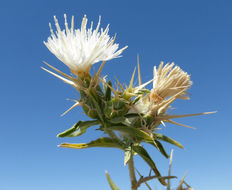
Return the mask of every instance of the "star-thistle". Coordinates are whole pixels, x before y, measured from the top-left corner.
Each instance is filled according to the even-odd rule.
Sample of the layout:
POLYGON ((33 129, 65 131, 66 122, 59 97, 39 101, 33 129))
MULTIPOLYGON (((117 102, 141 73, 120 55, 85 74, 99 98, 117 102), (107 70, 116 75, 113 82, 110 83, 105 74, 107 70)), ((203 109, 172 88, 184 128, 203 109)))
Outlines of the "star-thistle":
POLYGON ((49 24, 51 35, 48 39, 48 41, 44 43, 49 50, 61 61, 69 67, 71 71, 75 74, 88 73, 90 69, 93 64, 102 61, 107 61, 117 57, 128 47, 126 46, 118 51, 118 44, 114 44, 115 37, 113 38, 108 35, 109 29, 109 25, 103 30, 100 26, 101 16, 95 29, 93 31, 93 22, 91 22, 91 27, 87 30, 87 19, 86 14, 82 21, 80 29, 74 29, 74 17, 72 17, 71 26, 69 29, 67 19, 66 13, 64 16, 65 20, 65 29, 63 30, 61 29, 57 19, 54 15, 55 26, 57 30, 55 34, 50 23, 49 24))
MULTIPOLYGON (((146 183, 149 180, 156 178, 164 185, 169 185, 168 181, 175 176, 170 176, 162 177, 154 162, 142 144, 145 143, 153 145, 161 154, 167 158, 169 157, 161 143, 163 141, 167 142, 183 149, 181 144, 171 138, 158 133, 158 126, 167 122, 183 126, 187 126, 178 123, 172 120, 174 118, 208 114, 214 112, 209 112, 196 114, 174 115, 170 115, 167 111, 176 99, 189 99, 187 91, 192 85, 189 75, 173 63, 168 65, 161 62, 158 68, 154 67, 154 78, 143 84, 141 78, 139 60, 138 63, 138 77, 139 85, 134 87, 135 70, 133 73, 130 82, 128 86, 121 84, 117 78, 116 88, 113 86, 111 80, 107 81, 105 77, 101 78, 101 72, 106 61, 118 57, 127 46, 118 51, 118 44, 114 44, 115 38, 110 38, 108 34, 109 26, 104 30, 100 28, 100 18, 96 30, 93 30, 93 22, 87 31, 87 18, 84 16, 80 29, 74 29, 74 19, 72 16, 71 28, 68 27, 67 19, 65 14, 65 30, 61 30, 56 17, 54 17, 57 32, 54 33, 50 24, 51 36, 45 44, 52 53, 60 60, 69 67, 74 76, 68 75, 46 63, 51 68, 60 74, 59 75, 44 68, 43 69, 58 78, 74 87, 80 94, 80 99, 75 101, 74 105, 63 114, 78 106, 82 106, 85 113, 92 120, 86 121, 79 121, 69 129, 59 134, 58 137, 76 137, 85 133, 89 127, 95 126, 99 126, 98 130, 102 131, 106 136, 87 143, 74 144, 66 143, 62 143, 59 147, 74 148, 79 149, 93 147, 105 147, 118 148, 125 152, 124 164, 128 164, 131 182, 131 190, 137 190, 142 183, 146 183), (133 157, 137 154, 149 165, 155 176, 149 175, 146 179, 142 177, 138 180, 136 178, 133 157), (93 76, 89 72, 93 64, 100 61, 103 61, 98 71, 93 76), (147 85, 153 82, 153 88, 148 90, 147 85)), ((117 189, 111 180, 107 173, 107 178, 113 189, 117 189)))

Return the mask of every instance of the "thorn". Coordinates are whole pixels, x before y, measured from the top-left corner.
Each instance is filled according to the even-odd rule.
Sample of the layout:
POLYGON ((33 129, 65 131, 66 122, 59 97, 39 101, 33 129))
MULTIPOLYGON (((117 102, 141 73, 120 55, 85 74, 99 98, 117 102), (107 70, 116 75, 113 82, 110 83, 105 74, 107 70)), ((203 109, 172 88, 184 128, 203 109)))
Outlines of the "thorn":
POLYGON ((171 120, 167 120, 167 122, 177 125, 188 128, 195 129, 197 128, 195 128, 187 125, 181 124, 171 120))
POLYGON ((182 185, 184 182, 184 180, 188 172, 186 171, 183 177, 180 182, 178 188, 177 186, 177 190, 182 190, 182 185))
POLYGON ((106 62, 107 61, 103 61, 99 68, 99 69, 96 75, 97 76, 99 77, 102 70, 106 62))
POLYGON ((75 87, 77 87, 75 83, 74 82, 63 77, 54 73, 53 72, 46 69, 42 67, 41 66, 42 69, 56 77, 60 79, 66 83, 71 85, 75 87))
MULTIPOLYGON (((93 85, 97 85, 97 81, 100 77, 100 74, 103 68, 105 63, 107 62, 105 61, 103 61, 99 68, 99 69, 95 75, 94 76, 90 83, 89 88, 93 87, 91 86, 93 85)), ((95 74, 95 69, 94 72, 95 74)))
POLYGON ((205 115, 216 113, 216 111, 212 111, 214 112, 206 112, 193 114, 189 114, 177 115, 168 115, 157 117, 157 119, 166 120, 176 118, 188 117, 192 116, 205 115))
POLYGON ((136 68, 135 68, 131 78, 130 85, 129 84, 129 89, 132 89, 134 81, 134 79, 136 68))
POLYGON ((47 63, 48 62, 43 61, 44 65, 45 63, 46 65, 54 70, 65 77, 71 80, 75 79, 74 78, 66 74, 54 67, 47 63))
POLYGON ((114 76, 116 80, 122 91, 124 91, 123 85, 122 85, 116 77, 117 76, 114 76))
POLYGON ((141 85, 136 87, 135 93, 136 93, 143 88, 152 82, 153 82, 154 79, 151 80, 141 85))
POLYGON ((165 122, 161 120, 161 124, 165 127, 166 127, 165 123, 163 123, 165 122))
POLYGON ((139 85, 142 85, 141 74, 140 66, 139 61, 139 55, 137 55, 137 61, 138 69, 138 73, 139 85))
POLYGON ((62 114, 61 115, 62 117, 69 112, 69 111, 78 106, 82 104, 78 101, 75 101, 77 102, 66 111, 62 114))

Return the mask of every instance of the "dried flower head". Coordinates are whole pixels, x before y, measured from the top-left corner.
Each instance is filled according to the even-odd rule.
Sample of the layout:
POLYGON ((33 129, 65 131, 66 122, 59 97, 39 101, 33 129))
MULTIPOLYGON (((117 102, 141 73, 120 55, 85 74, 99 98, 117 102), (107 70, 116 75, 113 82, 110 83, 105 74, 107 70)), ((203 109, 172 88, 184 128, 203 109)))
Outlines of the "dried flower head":
POLYGON ((189 99, 189 97, 185 95, 187 94, 186 90, 190 88, 192 83, 190 79, 190 75, 182 70, 179 66, 174 66, 174 63, 165 65, 162 61, 158 68, 154 67, 153 88, 152 88, 150 93, 145 96, 141 97, 141 98, 134 107, 141 113, 146 114, 149 112, 156 112, 155 115, 157 115, 157 112, 160 113, 166 110, 171 103, 176 99, 178 98, 183 99, 189 99))
POLYGON ((136 112, 153 118, 155 120, 149 128, 151 131, 156 129, 160 123, 168 122, 179 125, 183 126, 188 127, 188 126, 180 124, 171 120, 173 118, 192 116, 196 115, 209 114, 207 113, 194 114, 180 115, 172 115, 166 114, 166 110, 170 107, 170 104, 179 98, 182 99, 189 99, 187 95, 186 89, 187 90, 191 87, 192 83, 190 79, 190 76, 179 67, 174 65, 174 63, 165 65, 162 61, 158 68, 154 67, 153 87, 150 92, 146 95, 141 97, 137 103, 135 104, 130 112, 136 112))
POLYGON ((115 38, 111 38, 108 34, 109 30, 109 24, 105 30, 100 29, 100 16, 99 21, 95 30, 93 30, 93 22, 91 22, 91 27, 86 30, 87 22, 86 14, 83 18, 82 23, 80 29, 74 29, 74 17, 72 17, 71 28, 68 27, 67 18, 64 14, 65 22, 65 30, 61 30, 57 18, 54 16, 55 25, 57 30, 56 33, 54 33, 50 23, 49 23, 51 34, 50 38, 48 36, 48 41, 44 43, 51 52, 60 60, 69 67, 71 71, 75 74, 85 73, 89 72, 90 69, 93 64, 102 61, 106 61, 111 59, 116 58, 127 48, 127 46, 119 50, 118 49, 119 44, 114 44, 115 38))
POLYGON ((178 94, 177 98, 184 99, 189 99, 186 95, 186 90, 190 88, 192 84, 192 82, 190 79, 190 75, 182 70, 180 67, 176 66, 174 68, 174 63, 164 65, 162 61, 157 70, 156 66, 155 65, 154 69, 153 88, 150 96, 151 100, 157 103, 161 102, 165 99, 169 97, 171 97, 178 94))

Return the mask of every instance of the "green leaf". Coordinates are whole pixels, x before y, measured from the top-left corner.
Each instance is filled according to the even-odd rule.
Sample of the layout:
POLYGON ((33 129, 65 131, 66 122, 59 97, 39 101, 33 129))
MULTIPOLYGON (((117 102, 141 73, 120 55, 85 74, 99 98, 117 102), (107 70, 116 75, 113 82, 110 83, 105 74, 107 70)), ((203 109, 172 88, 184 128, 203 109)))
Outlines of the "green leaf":
POLYGON ((163 146, 158 140, 154 140, 157 146, 159 151, 167 158, 169 158, 169 156, 166 152, 163 146))
POLYGON ((106 174, 107 180, 112 190, 120 190, 115 184, 110 177, 107 171, 104 173, 106 174))
POLYGON ((133 102, 133 104, 135 104, 140 100, 141 96, 139 96, 135 98, 133 102))
POLYGON ((167 142, 176 146, 183 149, 183 146, 178 142, 171 138, 161 134, 157 133, 153 133, 154 138, 160 140, 167 142))
POLYGON ((124 160, 124 164, 125 166, 131 157, 132 153, 132 151, 130 145, 129 147, 125 148, 124 160))
POLYGON ((153 140, 155 141, 149 140, 150 141, 147 140, 145 141, 143 141, 150 144, 156 148, 161 152, 161 155, 162 153, 164 157, 165 156, 167 158, 169 158, 169 156, 166 152, 163 146, 158 140, 153 140))
MULTIPOLYGON (((162 177, 156 166, 154 162, 151 158, 147 152, 143 147, 139 146, 132 146, 132 148, 137 154, 141 156, 141 157, 152 169, 156 175, 156 176, 161 177, 162 177)), ((166 186, 167 184, 164 179, 160 178, 157 179, 159 180, 161 184, 166 186)))
POLYGON ((105 100, 108 101, 111 99, 111 90, 109 86, 111 86, 112 87, 112 82, 111 81, 108 81, 108 84, 105 91, 105 100), (110 85, 108 86, 108 85, 110 85))
POLYGON ((94 120, 92 121, 80 121, 75 124, 69 129, 57 135, 57 137, 74 137, 79 136, 86 132, 87 128, 88 128, 95 125, 99 124, 99 121, 98 120, 94 120))
POLYGON ((125 126, 117 125, 119 126, 114 125, 116 126, 109 126, 108 128, 110 129, 119 131, 130 135, 130 136, 144 138, 142 139, 152 140, 152 137, 147 133, 141 130, 134 127, 125 126))
POLYGON ((100 138, 96 140, 92 141, 89 143, 81 143, 77 144, 73 143, 63 143, 58 146, 60 147, 70 148, 79 149, 95 147, 103 147, 118 148, 123 149, 122 146, 110 138, 105 137, 101 137, 103 138, 100 138))

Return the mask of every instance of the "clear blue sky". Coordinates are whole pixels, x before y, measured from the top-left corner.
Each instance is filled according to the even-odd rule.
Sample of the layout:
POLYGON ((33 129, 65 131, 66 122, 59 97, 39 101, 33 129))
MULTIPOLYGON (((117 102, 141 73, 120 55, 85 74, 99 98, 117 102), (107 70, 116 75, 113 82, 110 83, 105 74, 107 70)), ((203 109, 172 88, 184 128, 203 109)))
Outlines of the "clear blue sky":
MULTIPOLYGON (((192 95, 190 101, 179 101, 175 102, 175 114, 194 113, 218 110, 217 114, 199 117, 179 119, 179 122, 194 126, 198 130, 193 130, 172 125, 168 125, 162 132, 179 141, 185 146, 184 150, 164 144, 168 151, 174 148, 173 174, 181 177, 188 171, 186 181, 198 190, 207 190, 230 189, 232 168, 231 161, 232 133, 231 120, 232 44, 232 2, 224 0, 203 1, 197 0, 169 0, 133 1, 119 0, 115 1, 103 0, 87 0, 83 1, 75 0, 60 1, 50 0, 31 1, 27 0, 16 1, 1 1, 0 12, 1 33, 0 38, 1 71, 0 80, 1 87, 0 100, 0 125, 1 135, 0 142, 1 146, 0 161, 0 190, 87 190, 98 189, 105 190, 109 188, 103 172, 107 169, 115 182, 122 190, 129 189, 129 180, 127 168, 123 166, 123 153, 115 149, 91 149, 79 150, 59 148, 55 146, 63 142, 89 142, 102 134, 90 129, 83 137, 71 139, 57 139, 56 134, 68 128, 77 121, 86 118, 80 109, 73 110, 63 118, 59 115, 73 103, 65 99, 77 98, 77 93, 72 88, 40 69, 43 60, 64 71, 69 72, 48 50, 42 42, 50 35, 48 23, 53 21, 53 15, 57 15, 62 26, 64 12, 70 17, 74 15, 79 24, 83 15, 87 14, 88 19, 97 23, 100 14, 102 18, 102 26, 110 25, 110 35, 117 33, 117 41, 121 47, 128 45, 128 49, 123 53, 123 57, 109 62, 102 72, 114 80, 114 75, 122 81, 127 81, 136 64, 136 55, 140 55, 142 73, 144 82, 152 78, 152 67, 162 61, 169 62, 173 61, 190 74, 194 83, 190 91, 192 95)), ((167 174, 168 162, 153 147, 147 147, 149 152, 154 159, 163 175, 167 174)), ((142 160, 136 159, 137 168, 144 173, 149 169, 142 160)), ((157 182, 152 182, 154 188, 162 189, 157 182)))

